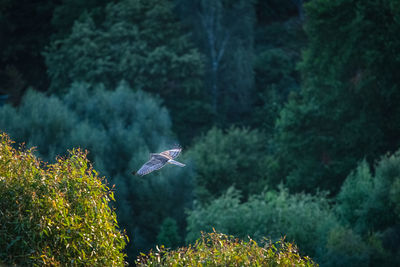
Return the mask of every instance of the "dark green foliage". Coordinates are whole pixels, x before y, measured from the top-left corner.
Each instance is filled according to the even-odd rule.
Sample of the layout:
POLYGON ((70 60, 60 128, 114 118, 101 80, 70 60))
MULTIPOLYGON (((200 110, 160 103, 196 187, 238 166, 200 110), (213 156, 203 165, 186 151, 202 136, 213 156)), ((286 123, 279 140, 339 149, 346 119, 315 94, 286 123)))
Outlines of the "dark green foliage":
MULTIPOLYGON (((164 1, 158 6, 155 1, 126 0, 116 4, 109 4, 106 9, 105 21, 100 26, 96 26, 91 16, 76 22, 72 29, 71 34, 64 39, 55 41, 45 54, 47 64, 52 82, 52 89, 59 92, 66 89, 73 81, 80 81, 101 83, 115 87, 121 80, 125 80, 138 89, 143 89, 163 94, 168 90, 178 90, 182 93, 186 90, 196 90, 196 84, 190 85, 183 80, 187 75, 197 75, 190 70, 198 71, 201 64, 200 56, 180 34, 179 24, 172 15, 168 1, 164 1), (177 68, 187 72, 176 72, 177 68), (173 85, 167 82, 178 83, 173 85), (156 21, 151 19, 158 17, 156 21)), ((185 81, 195 81, 193 76, 189 79, 185 81)))
POLYGON ((280 165, 291 189, 313 191, 318 187, 337 192, 349 171, 363 158, 371 160, 388 151, 392 151, 400 145, 399 135, 400 115, 399 107, 396 103, 400 101, 399 78, 398 72, 400 64, 396 51, 400 50, 400 41, 397 37, 400 33, 400 19, 394 1, 359 1, 351 0, 333 1, 318 0, 309 2, 306 6, 307 15, 306 30, 309 42, 300 66, 303 77, 303 88, 299 94, 292 97, 282 111, 276 127, 276 140, 280 165))
MULTIPOLYGON (((184 236, 186 223, 185 210, 191 207, 193 199, 192 193, 193 189, 192 176, 190 167, 180 168, 172 166, 166 166, 161 170, 143 177, 126 177, 122 178, 117 181, 117 187, 121 192, 121 226, 123 222, 129 225, 128 233, 133 241, 129 252, 132 257, 143 251, 147 251, 152 248, 157 244, 157 236, 160 230, 160 226, 163 222, 165 218, 170 217, 174 219, 178 226, 178 236, 184 236)), ((148 156, 141 159, 147 160, 148 156)), ((134 257, 128 260, 133 261, 134 257)), ((117 201, 119 200, 117 194, 117 201)))
POLYGON ((52 31, 50 23, 53 10, 55 6, 55 1, 39 0, 34 1, 26 0, 16 1, 4 0, 0 2, 0 91, 9 94, 11 101, 15 104, 19 103, 21 97, 28 86, 34 86, 39 89, 46 90, 48 86, 48 80, 46 76, 46 68, 45 63, 40 53, 43 50, 50 38, 52 31))
POLYGON ((350 229, 342 227, 338 227, 331 230, 328 235, 326 247, 323 249, 318 262, 323 266, 368 266, 370 255, 372 252, 371 248, 362 240, 360 236, 355 233, 350 229))
POLYGON ((283 87, 289 87, 290 85, 295 83, 293 76, 294 68, 294 62, 284 50, 280 49, 270 49, 262 52, 257 58, 255 62, 255 72, 256 70, 258 80, 256 81, 260 84, 256 85, 260 87, 262 86, 277 84, 277 86, 283 87), (281 85, 278 83, 286 83, 281 85))
POLYGON ((370 202, 371 194, 374 190, 374 180, 368 164, 364 159, 359 165, 356 170, 349 175, 345 181, 337 197, 338 203, 337 207, 338 213, 345 221, 356 228, 360 232, 367 232, 369 223, 366 219, 369 208, 367 204, 370 202))
POLYGON ((255 74, 255 84, 256 96, 253 109, 253 113, 250 121, 253 126, 258 128, 261 127, 269 134, 273 134, 275 122, 280 111, 287 100, 288 95, 292 91, 298 91, 300 87, 300 76, 296 64, 300 59, 301 51, 305 48, 306 40, 301 20, 296 13, 296 0, 265 0, 263 1, 256 1, 257 23, 255 27, 255 58, 253 66, 255 74))
POLYGON ((266 139, 263 133, 255 130, 231 128, 225 132, 217 128, 212 128, 208 133, 198 140, 188 153, 188 157, 192 159, 195 170, 195 175, 197 199, 204 202, 221 195, 226 189, 232 185, 236 188, 242 191, 245 199, 251 194, 257 193, 261 192, 267 183, 264 163, 266 150, 266 139))
POLYGON ((201 75, 201 56, 190 44, 181 32, 178 22, 174 19, 169 1, 162 1, 161 5, 157 5, 157 1, 126 0, 116 4, 109 4, 106 9, 106 15, 104 23, 97 27, 91 17, 76 22, 70 35, 64 39, 55 41, 45 54, 48 70, 52 81, 51 88, 57 92, 67 89, 73 81, 80 81, 102 83, 108 86, 115 87, 121 80, 125 80, 137 89, 142 89, 158 93, 163 96, 170 91, 183 94, 187 91, 197 90, 200 82, 196 82, 195 75, 201 75), (158 20, 153 20, 156 16, 158 20))
POLYGON ((279 21, 283 21, 289 19, 295 15, 296 15, 296 8, 292 0, 257 0, 256 3, 256 10, 257 14, 258 24, 263 26, 267 25, 272 22, 279 21))
POLYGON ((398 183, 400 175, 400 151, 383 157, 375 164, 373 172, 365 161, 361 162, 355 171, 348 176, 341 189, 337 197, 337 204, 336 209, 344 224, 352 228, 356 237, 350 240, 357 241, 360 245, 355 244, 352 251, 342 245, 336 239, 331 241, 326 259, 330 261, 333 265, 338 260, 342 261, 346 257, 350 257, 348 260, 362 260, 364 265, 369 261, 373 265, 397 266, 399 259, 399 242, 400 230, 398 224, 398 215, 397 213, 399 204, 398 200, 399 190, 398 183), (362 253, 355 258, 353 257, 355 253, 362 253), (347 252, 347 256, 342 254, 347 252))
POLYGON ((67 265, 78 266, 123 266, 125 262, 123 252, 126 242, 126 237, 118 229, 116 215, 109 205, 110 199, 114 200, 113 194, 92 168, 84 153, 79 150, 72 150, 67 158, 58 158, 56 163, 51 165, 43 164, 33 155, 31 150, 16 150, 11 147, 11 142, 5 134, 1 133, 0 156, 0 263, 10 265, 19 265, 23 266, 40 265, 63 266, 67 265))
POLYGON ((400 177, 396 177, 390 188, 389 195, 390 202, 395 204, 395 215, 396 213, 398 220, 400 217, 400 177))
POLYGON ((70 34, 74 22, 88 15, 94 18, 95 22, 99 23, 103 22, 105 14, 105 7, 108 3, 117 1, 103 0, 61 0, 61 3, 57 5, 54 10, 52 18, 51 23, 54 29, 54 34, 52 35, 52 39, 55 40, 64 38, 66 35, 70 34))
POLYGON ((158 235, 157 236, 157 244, 161 244, 169 248, 175 248, 182 243, 181 241, 181 237, 179 236, 177 223, 174 219, 167 217, 162 223, 160 227, 160 231, 158 235))
POLYGON ((185 141, 197 134, 202 128, 209 124, 207 116, 207 106, 204 101, 205 92, 202 92, 203 62, 202 56, 191 43, 188 36, 183 30, 171 10, 172 6, 169 1, 147 0, 126 0, 115 4, 111 3, 105 9, 105 18, 103 24, 97 25, 92 17, 88 16, 75 22, 71 33, 63 39, 54 41, 44 54, 51 82, 50 90, 54 92, 62 92, 68 89, 71 83, 76 82, 102 83, 108 88, 114 88, 121 80, 125 80, 132 88, 144 90, 161 96, 172 113, 175 131, 185 141), (186 127, 189 122, 192 127, 186 127))
POLYGON ((186 238, 188 242, 193 242, 199 235, 201 231, 210 231, 213 227, 218 231, 235 235, 241 238, 251 236, 257 240, 262 240, 263 237, 269 237, 276 240, 285 234, 290 241, 295 240, 299 246, 307 255, 314 256, 318 255, 319 248, 325 244, 327 235, 332 228, 338 226, 338 221, 332 211, 324 195, 316 196, 302 194, 294 195, 290 195, 286 189, 282 189, 278 192, 272 191, 259 195, 254 195, 246 202, 240 203, 240 193, 231 187, 224 195, 207 205, 196 205, 193 210, 188 213, 188 233, 186 238))
POLYGON ((275 123, 275 121, 279 112, 291 91, 298 89, 295 70, 295 59, 282 49, 278 48, 264 49, 257 57, 254 64, 254 68, 256 76, 256 87, 258 91, 258 100, 252 120, 254 124, 265 129, 271 134, 275 123))
POLYGON ((253 240, 246 241, 240 240, 234 237, 214 232, 207 234, 203 233, 201 238, 197 239, 195 244, 175 250, 168 250, 163 247, 159 248, 155 252, 151 251, 148 255, 142 254, 136 261, 137 266, 319 266, 308 257, 304 257, 300 255, 297 248, 294 244, 285 242, 282 240, 275 243, 265 240, 265 245, 262 247, 253 240))

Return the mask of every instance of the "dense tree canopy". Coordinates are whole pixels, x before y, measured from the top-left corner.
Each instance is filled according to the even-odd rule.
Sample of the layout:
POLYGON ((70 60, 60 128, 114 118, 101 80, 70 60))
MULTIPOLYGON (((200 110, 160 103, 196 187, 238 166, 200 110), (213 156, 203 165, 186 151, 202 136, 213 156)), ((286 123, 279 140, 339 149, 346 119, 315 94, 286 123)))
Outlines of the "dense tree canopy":
MULTIPOLYGON (((104 11, 106 16, 101 24, 95 22, 93 16, 87 16, 75 22, 71 33, 63 39, 53 41, 45 54, 48 71, 51 81, 50 90, 57 92, 65 92, 72 82, 77 81, 92 83, 103 83, 107 88, 116 86, 121 80, 125 80, 133 88, 148 91, 161 96, 177 121, 196 125, 194 131, 200 127, 199 122, 204 124, 206 119, 199 117, 200 106, 204 114, 207 105, 204 104, 205 95, 202 91, 203 57, 192 44, 188 36, 172 13, 172 4, 168 1, 160 1, 126 0, 121 2, 107 5, 104 11), (178 104, 175 99, 183 99, 178 104)), ((180 124, 177 124, 176 133, 182 132, 182 137, 194 135, 180 124)))
POLYGON ((303 78, 303 86, 301 92, 293 96, 282 110, 276 125, 276 141, 279 145, 277 155, 285 169, 282 175, 287 175, 287 184, 293 189, 311 191, 318 187, 336 192, 350 170, 363 158, 372 161, 384 152, 396 150, 400 145, 399 133, 400 112, 398 103, 400 99, 398 50, 400 52, 400 22, 397 1, 355 1, 351 0, 335 1, 318 0, 309 2, 306 6, 308 17, 305 27, 309 40, 300 65, 303 78))
MULTIPOLYGON (((264 257, 259 246, 222 239, 230 250, 214 247, 228 262, 213 258, 204 237, 193 244, 203 230, 210 233, 213 229, 245 239, 249 235, 259 243, 264 238, 279 240, 283 235, 322 266, 398 266, 400 261, 400 205, 399 154, 400 144, 400 1, 394 0, 131 0, 114 1, 97 0, 0 1, 0 129, 28 148, 37 145, 34 155, 51 164, 59 156, 70 160, 66 151, 75 148, 88 149, 87 157, 101 176, 105 175, 115 191, 115 213, 129 240, 125 249, 128 263, 135 264, 138 255, 150 265, 161 259, 167 264, 196 258, 228 264, 232 250, 264 257), (185 169, 168 166, 143 177, 134 176, 130 173, 148 160, 149 154, 166 150, 176 144, 184 148, 179 160, 186 164, 185 169), (156 244, 161 251, 148 253, 156 244)), ((13 258, 15 244, 21 245, 21 238, 1 243, 13 258)), ((19 191, 10 200, 31 197, 19 191)), ((237 265, 245 258, 237 257, 237 265)))

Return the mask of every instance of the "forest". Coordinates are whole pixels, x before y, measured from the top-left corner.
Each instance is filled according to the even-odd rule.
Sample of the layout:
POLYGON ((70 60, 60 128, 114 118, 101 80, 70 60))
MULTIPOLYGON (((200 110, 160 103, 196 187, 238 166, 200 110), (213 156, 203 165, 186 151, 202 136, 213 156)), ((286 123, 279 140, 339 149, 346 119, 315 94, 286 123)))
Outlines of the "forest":
POLYGON ((0 0, 0 131, 28 149, 36 146, 35 155, 51 165, 74 149, 88 150, 87 157, 100 177, 104 177, 116 198, 112 205, 120 228, 127 236, 125 251, 129 264, 134 265, 137 256, 163 245, 173 249, 192 244, 205 232, 218 232, 244 239, 249 237, 260 243, 265 237, 275 242, 282 238, 297 245, 302 255, 306 255, 321 266, 400 266, 400 1, 395 0, 23 0, 0 0), (168 166, 142 177, 131 175, 154 153, 172 148, 177 143, 183 148, 179 161, 187 167, 168 166))

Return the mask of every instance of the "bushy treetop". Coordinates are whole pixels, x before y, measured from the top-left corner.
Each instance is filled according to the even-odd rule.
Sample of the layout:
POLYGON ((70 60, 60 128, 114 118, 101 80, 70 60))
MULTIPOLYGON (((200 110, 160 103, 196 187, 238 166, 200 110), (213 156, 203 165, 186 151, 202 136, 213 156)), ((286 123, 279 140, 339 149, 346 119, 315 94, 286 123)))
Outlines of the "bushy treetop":
POLYGON ((109 207, 109 202, 114 199, 113 194, 104 182, 92 168, 86 157, 86 153, 80 150, 71 150, 67 158, 59 158, 56 163, 49 165, 41 162, 33 155, 32 150, 13 149, 11 142, 6 134, 0 133, 0 263, 11 265, 30 266, 34 265, 71 266, 124 266, 126 256, 122 251, 126 244, 125 234, 121 232, 118 228, 115 212, 109 207))

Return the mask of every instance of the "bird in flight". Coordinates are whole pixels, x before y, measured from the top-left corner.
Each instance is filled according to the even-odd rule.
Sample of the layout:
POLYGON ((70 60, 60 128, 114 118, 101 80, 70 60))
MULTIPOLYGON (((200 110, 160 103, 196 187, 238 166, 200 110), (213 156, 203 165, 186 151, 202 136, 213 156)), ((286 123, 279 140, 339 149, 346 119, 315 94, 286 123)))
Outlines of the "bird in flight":
POLYGON ((142 176, 148 174, 153 171, 158 170, 165 166, 168 163, 183 167, 186 165, 184 164, 174 160, 180 153, 182 149, 182 148, 179 147, 168 150, 164 151, 160 153, 151 153, 150 156, 150 160, 143 165, 137 172, 132 172, 132 174, 142 176))

